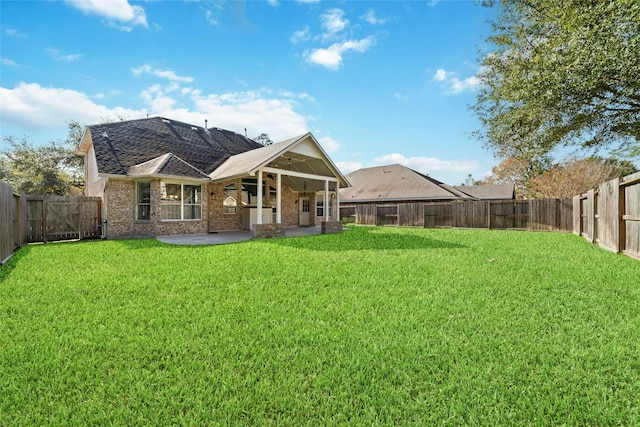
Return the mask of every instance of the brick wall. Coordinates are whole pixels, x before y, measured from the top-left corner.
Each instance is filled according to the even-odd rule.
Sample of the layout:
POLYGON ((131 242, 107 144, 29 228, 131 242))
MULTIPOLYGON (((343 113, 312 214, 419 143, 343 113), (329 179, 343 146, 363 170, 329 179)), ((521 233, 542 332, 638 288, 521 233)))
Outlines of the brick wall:
POLYGON ((342 232, 342 225, 341 221, 331 220, 329 221, 322 221, 321 224, 321 233, 323 234, 338 233, 342 232))
MULTIPOLYGON (((210 183, 206 194, 209 204, 207 215, 209 223, 208 228, 209 231, 233 230, 239 230, 244 228, 244 209, 241 203, 241 178, 220 183, 210 183), (223 214, 224 187, 235 182, 238 189, 238 201, 237 212, 234 214, 223 214)), ((299 221, 297 200, 298 202, 299 193, 291 191, 287 186, 283 184, 281 190, 282 224, 285 226, 297 226, 299 221)), ((272 201, 270 192, 266 190, 263 206, 275 206, 276 202, 275 197, 272 201)), ((276 188, 276 180, 268 177, 264 176, 267 190, 271 187, 276 188)), ((275 213, 273 216, 273 222, 277 221, 275 213)), ((316 193, 307 193, 313 198, 316 193)))
MULTIPOLYGON (((132 180, 123 180, 111 179, 107 182, 104 195, 105 217, 108 221, 107 228, 107 238, 143 237, 148 236, 184 234, 197 234, 223 230, 242 230, 244 225, 244 211, 241 201, 241 179, 232 180, 221 183, 210 183, 202 185, 202 220, 174 221, 161 221, 160 190, 160 179, 155 179, 150 182, 151 196, 151 203, 150 221, 139 221, 135 219, 136 211, 136 182, 132 180), (236 214, 223 214, 224 186, 236 182, 238 190, 238 205, 236 214)), ((297 193, 282 184, 281 202, 283 226, 299 226, 299 197, 309 197, 311 202, 311 226, 320 222, 315 216, 316 208, 316 196, 314 192, 297 193)), ((266 193, 264 206, 275 206, 275 200, 271 200, 270 191, 266 193)), ((276 180, 265 176, 266 188, 276 187, 276 180)), ((274 213, 273 222, 277 219, 274 213)))
POLYGON ((104 193, 104 197, 107 225, 107 238, 132 237, 134 234, 133 225, 135 210, 135 186, 134 181, 109 179, 105 187, 104 193))
POLYGON ((156 179, 150 182, 151 197, 150 201, 151 205, 150 221, 136 221, 136 182, 131 180, 118 180, 110 179, 105 189, 105 197, 107 228, 107 238, 144 237, 162 235, 189 234, 207 233, 207 215, 208 198, 205 192, 207 185, 203 185, 202 202, 203 219, 199 220, 173 221, 161 221, 160 192, 160 180, 156 179))
POLYGON ((283 224, 255 224, 252 228, 252 234, 253 238, 261 238, 284 237, 285 235, 285 229, 283 224))

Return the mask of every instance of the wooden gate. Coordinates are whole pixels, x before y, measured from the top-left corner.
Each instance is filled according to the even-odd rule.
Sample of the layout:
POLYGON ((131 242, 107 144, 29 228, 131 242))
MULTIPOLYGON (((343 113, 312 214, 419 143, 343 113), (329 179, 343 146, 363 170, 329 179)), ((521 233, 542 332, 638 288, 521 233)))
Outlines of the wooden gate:
POLYGON ((376 214, 376 225, 381 226, 391 225, 396 226, 398 225, 398 207, 397 203, 392 205, 377 205, 376 214))
POLYGON ((26 242, 44 242, 92 238, 101 238, 102 227, 101 208, 101 198, 91 197, 56 196, 25 196, 26 231, 26 242))
POLYGON ((529 213, 528 210, 528 202, 525 200, 510 200, 506 201, 492 201, 490 204, 490 229, 519 229, 523 230, 528 228, 529 213))

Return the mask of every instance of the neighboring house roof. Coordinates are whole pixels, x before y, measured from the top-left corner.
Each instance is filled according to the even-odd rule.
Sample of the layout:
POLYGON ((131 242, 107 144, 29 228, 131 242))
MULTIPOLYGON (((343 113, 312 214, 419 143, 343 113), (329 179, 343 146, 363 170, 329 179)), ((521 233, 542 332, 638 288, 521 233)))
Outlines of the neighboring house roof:
POLYGON ((485 185, 459 186, 454 187, 458 190, 480 200, 496 200, 515 199, 515 184, 487 184, 485 185))
POLYGON ((204 172, 204 178, 232 155, 262 147, 263 146, 244 136, 230 131, 214 128, 205 128, 159 117, 143 119, 123 121, 87 126, 78 150, 79 154, 85 154, 92 143, 95 151, 98 173, 105 175, 140 176, 144 171, 157 174, 203 178, 204 172))
POLYGON ((352 187, 339 190, 341 203, 358 202, 385 201, 433 200, 473 199, 473 197, 426 175, 422 174, 404 166, 398 164, 361 169, 351 173, 346 176, 352 187))

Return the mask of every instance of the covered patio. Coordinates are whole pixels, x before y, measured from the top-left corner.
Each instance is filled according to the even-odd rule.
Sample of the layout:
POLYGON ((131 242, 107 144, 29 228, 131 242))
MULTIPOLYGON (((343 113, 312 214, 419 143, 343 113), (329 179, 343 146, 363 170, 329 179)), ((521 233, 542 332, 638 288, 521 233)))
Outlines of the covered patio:
POLYGON ((232 179, 251 178, 256 179, 256 188, 263 188, 265 177, 275 181, 275 204, 273 208, 275 219, 271 215, 272 209, 265 205, 263 191, 256 191, 257 200, 251 217, 256 219, 250 226, 252 236, 257 238, 286 236, 288 227, 292 223, 283 220, 283 185, 300 196, 294 201, 300 214, 299 219, 295 223, 300 226, 311 226, 320 233, 340 232, 342 228, 339 218, 339 189, 351 185, 331 161, 312 134, 308 133, 288 140, 232 156, 208 176, 214 183, 227 182, 232 179), (323 210, 320 228, 314 227, 314 215, 315 200, 311 201, 307 195, 311 193, 321 193, 323 210))

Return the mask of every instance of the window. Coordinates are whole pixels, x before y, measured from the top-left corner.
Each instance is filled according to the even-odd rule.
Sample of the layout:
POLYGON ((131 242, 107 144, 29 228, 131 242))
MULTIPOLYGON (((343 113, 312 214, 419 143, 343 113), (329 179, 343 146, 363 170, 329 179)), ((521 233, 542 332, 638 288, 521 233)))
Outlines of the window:
POLYGON ((138 182, 136 186, 136 219, 142 221, 146 221, 150 220, 150 182, 138 182))
MULTIPOLYGON (((257 179, 253 178, 242 179, 242 201, 243 205, 256 205, 258 192, 257 187, 257 179)), ((263 204, 265 201, 265 181, 263 181, 262 186, 262 190, 263 204)))
MULTIPOLYGON (((319 192, 317 193, 316 202, 316 216, 319 217, 324 217, 324 192, 319 192)), ((333 206, 332 195, 330 192, 329 197, 329 213, 331 216, 333 206)))
POLYGON ((201 219, 201 185, 183 185, 183 219, 188 220, 197 220, 201 219))
POLYGON ((234 183, 228 185, 224 187, 223 194, 223 213, 228 214, 235 214, 237 211, 237 185, 234 183))
POLYGON ((177 183, 173 183, 161 182, 161 193, 160 197, 161 211, 161 220, 197 220, 201 219, 201 186, 177 183))

